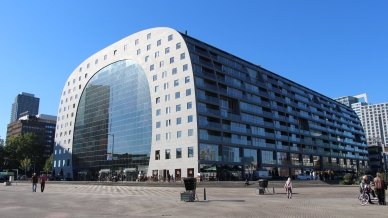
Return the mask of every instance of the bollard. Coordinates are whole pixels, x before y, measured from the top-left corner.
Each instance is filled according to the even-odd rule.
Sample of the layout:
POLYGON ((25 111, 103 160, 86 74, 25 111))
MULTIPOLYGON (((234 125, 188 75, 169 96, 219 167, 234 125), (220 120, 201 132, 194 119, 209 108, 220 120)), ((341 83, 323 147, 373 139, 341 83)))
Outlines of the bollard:
POLYGON ((206 188, 204 188, 204 199, 206 202, 206 188))

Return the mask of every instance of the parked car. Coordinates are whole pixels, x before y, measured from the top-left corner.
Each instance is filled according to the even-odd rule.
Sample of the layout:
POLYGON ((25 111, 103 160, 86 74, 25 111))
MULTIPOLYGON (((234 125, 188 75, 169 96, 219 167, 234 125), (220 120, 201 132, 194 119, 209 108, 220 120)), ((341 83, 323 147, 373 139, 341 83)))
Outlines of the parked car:
POLYGON ((310 175, 302 174, 298 174, 300 175, 297 175, 296 179, 299 180, 310 180, 311 179, 310 175))

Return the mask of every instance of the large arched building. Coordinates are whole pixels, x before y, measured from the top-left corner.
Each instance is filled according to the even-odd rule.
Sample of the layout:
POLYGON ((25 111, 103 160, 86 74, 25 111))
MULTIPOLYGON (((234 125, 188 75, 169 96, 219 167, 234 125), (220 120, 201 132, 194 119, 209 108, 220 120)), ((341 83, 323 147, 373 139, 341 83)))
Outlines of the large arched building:
POLYGON ((149 29, 133 34, 103 49, 82 62, 70 75, 63 89, 59 106, 54 153, 54 172, 68 179, 97 179, 101 172, 122 173, 127 175, 126 180, 134 180, 139 173, 158 179, 163 179, 171 175, 175 178, 196 177, 199 172, 203 179, 232 180, 242 179, 247 175, 256 176, 258 172, 281 177, 307 172, 334 172, 357 171, 367 166, 367 153, 364 133, 357 115, 349 108, 329 98, 260 67, 170 28, 149 29))

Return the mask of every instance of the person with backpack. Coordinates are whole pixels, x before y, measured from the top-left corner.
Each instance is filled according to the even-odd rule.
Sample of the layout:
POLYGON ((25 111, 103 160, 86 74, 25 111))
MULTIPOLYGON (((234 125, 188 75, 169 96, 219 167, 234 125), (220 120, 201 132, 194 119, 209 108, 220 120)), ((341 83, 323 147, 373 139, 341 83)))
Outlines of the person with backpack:
POLYGON ((284 186, 285 190, 286 190, 287 196, 289 199, 292 198, 292 182, 290 177, 289 176, 284 186))
POLYGON ((379 205, 385 205, 385 190, 387 186, 386 187, 385 181, 381 178, 381 174, 379 173, 377 173, 375 178, 374 179, 375 188, 375 192, 378 198, 379 205))

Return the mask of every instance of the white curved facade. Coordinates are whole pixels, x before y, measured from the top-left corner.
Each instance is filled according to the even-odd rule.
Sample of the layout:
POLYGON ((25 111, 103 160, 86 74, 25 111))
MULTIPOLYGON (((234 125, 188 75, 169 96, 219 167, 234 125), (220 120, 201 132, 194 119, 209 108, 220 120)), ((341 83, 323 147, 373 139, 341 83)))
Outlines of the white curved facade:
MULTIPOLYGON (((123 39, 99 51, 81 63, 71 74, 67 80, 63 89, 59 106, 54 151, 54 169, 57 174, 62 171, 65 178, 73 178, 80 172, 75 172, 72 159, 74 134, 74 127, 81 96, 92 77, 102 69, 116 62, 123 60, 129 60, 140 65, 146 75, 148 81, 152 113, 152 136, 148 169, 144 168, 138 170, 146 171, 148 176, 166 176, 166 172, 175 177, 185 177, 189 174, 194 175, 198 172, 198 146, 194 80, 188 49, 185 42, 180 33, 170 28, 154 28, 138 32, 123 39), (175 155, 181 150, 181 157, 175 155), (170 155, 166 154, 169 150, 170 155)), ((124 169, 128 166, 120 166, 116 169, 124 169)), ((110 149, 109 145, 104 146, 110 149)), ((114 135, 114 132, 108 134, 114 135)))

